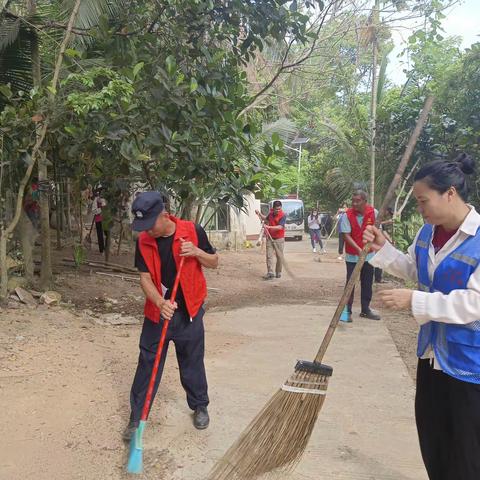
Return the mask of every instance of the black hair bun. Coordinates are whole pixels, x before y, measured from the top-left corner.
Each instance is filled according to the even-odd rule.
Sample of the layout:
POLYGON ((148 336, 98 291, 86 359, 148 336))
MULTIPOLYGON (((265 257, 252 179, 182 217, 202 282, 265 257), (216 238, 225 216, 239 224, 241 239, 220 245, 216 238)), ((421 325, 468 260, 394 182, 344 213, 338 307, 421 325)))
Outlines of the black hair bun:
POLYGON ((471 174, 474 172, 475 168, 475 162, 473 158, 467 154, 465 153, 460 153, 454 161, 458 166, 463 173, 467 175, 471 174))

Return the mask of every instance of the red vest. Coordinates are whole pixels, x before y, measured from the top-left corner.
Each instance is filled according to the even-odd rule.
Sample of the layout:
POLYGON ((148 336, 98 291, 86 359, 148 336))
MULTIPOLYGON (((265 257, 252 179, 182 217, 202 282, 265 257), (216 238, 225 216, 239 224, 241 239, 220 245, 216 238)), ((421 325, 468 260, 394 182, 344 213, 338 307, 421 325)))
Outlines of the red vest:
MULTIPOLYGON (((285 216, 282 210, 280 210, 276 216, 274 215, 273 210, 274 209, 271 209, 267 218, 268 222, 268 225, 272 226, 276 226, 280 225, 280 220, 285 216)), ((285 236, 285 228, 283 228, 279 230, 269 230, 270 233, 273 239, 277 239, 284 238, 285 236)))
MULTIPOLYGON (((191 318, 196 316, 207 295, 206 281, 202 270, 202 266, 196 258, 192 257, 186 257, 180 279, 180 283, 188 312, 191 318)), ((148 232, 142 232, 139 237, 139 248, 151 276, 152 280, 159 292, 162 292, 161 283, 161 261, 158 249, 157 240, 146 233, 148 232)), ((196 246, 198 246, 198 239, 194 223, 170 216, 170 220, 177 224, 172 247, 174 259, 178 270, 178 266, 180 261, 180 238, 190 241, 196 246)), ((146 299, 144 310, 144 315, 154 323, 158 323, 160 319, 160 309, 156 307, 154 303, 146 299)))
MULTIPOLYGON (((351 226, 351 231, 350 235, 357 245, 362 249, 364 245, 363 240, 363 233, 368 225, 375 225, 375 212, 374 208, 370 205, 366 205, 364 214, 363 219, 362 226, 359 225, 357 218, 357 212, 352 208, 347 209, 346 214, 351 226)), ((345 242, 345 249, 347 254, 358 255, 358 251, 347 242, 345 242)))

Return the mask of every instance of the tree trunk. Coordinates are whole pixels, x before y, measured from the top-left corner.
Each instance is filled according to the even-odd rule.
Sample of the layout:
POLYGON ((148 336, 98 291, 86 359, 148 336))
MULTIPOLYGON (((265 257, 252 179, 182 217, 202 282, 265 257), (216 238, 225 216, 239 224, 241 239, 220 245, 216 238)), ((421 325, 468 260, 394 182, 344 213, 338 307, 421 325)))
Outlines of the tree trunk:
POLYGON ((124 226, 123 219, 122 217, 120 220, 120 229, 118 245, 117 252, 117 256, 119 256, 121 252, 121 247, 123 235, 124 226))
POLYGON ((71 211, 71 185, 70 178, 66 178, 66 189, 65 206, 66 210, 65 214, 66 222, 66 229, 68 237, 69 238, 71 239, 72 234, 71 211))
POLYGON ((203 210, 204 206, 202 204, 198 204, 195 220, 195 223, 198 224, 200 223, 200 220, 203 214, 203 210))
POLYGON ((25 277, 28 285, 34 285, 34 260, 33 256, 35 241, 38 236, 38 232, 26 214, 22 211, 18 226, 18 235, 22 246, 23 260, 24 258, 25 277))
POLYGON ((64 180, 60 179, 59 183, 58 196, 58 204, 60 212, 60 230, 63 235, 65 234, 65 229, 66 219, 64 215, 65 205, 65 200, 64 202, 65 194, 65 185, 64 180))
MULTIPOLYGON (((49 200, 47 191, 40 189, 40 198, 39 202, 40 208, 41 244, 41 277, 40 281, 42 287, 47 287, 51 282, 52 277, 51 264, 50 232, 49 211, 49 200)), ((35 87, 41 87, 41 76, 40 55, 38 42, 36 40, 32 45, 31 58, 32 56, 32 71, 33 83, 35 87)), ((47 160, 45 155, 39 155, 38 162, 38 175, 39 185, 45 184, 48 180, 47 160)), ((28 0, 27 5, 30 16, 36 14, 36 0, 28 0)), ((37 129, 37 137, 39 134, 38 127, 37 129)))
POLYGON ((7 243, 10 236, 13 232, 17 225, 23 208, 23 200, 25 188, 29 180, 36 163, 37 157, 48 127, 47 121, 45 121, 40 130, 40 133, 37 137, 36 142, 32 150, 31 158, 32 160, 25 174, 20 183, 17 194, 15 212, 13 218, 6 228, 5 227, 0 230, 0 268, 2 272, 0 288, 0 300, 5 300, 7 296, 8 274, 6 264, 7 243))
MULTIPOLYGON (((48 128, 48 118, 43 121, 42 126, 38 129, 38 133, 35 144, 32 149, 31 156, 31 162, 26 171, 20 183, 17 193, 15 212, 13 219, 6 228, 2 227, 0 231, 0 300, 5 300, 8 293, 8 274, 6 264, 7 241, 18 223, 23 205, 23 200, 25 188, 36 165, 38 158, 41 154, 39 153, 48 128)), ((81 0, 76 0, 69 21, 60 49, 57 59, 52 82, 51 85, 54 92, 57 88, 59 76, 65 51, 71 36, 74 23, 79 11, 81 0)), ((50 99, 53 103, 54 94, 50 92, 50 99)))
POLYGON ((110 258, 111 242, 111 238, 112 230, 109 230, 105 236, 105 251, 104 249, 105 256, 105 260, 108 264, 110 258))
POLYGON ((371 128, 370 137, 370 203, 374 206, 375 198, 375 185, 376 163, 376 126, 378 83, 377 71, 378 57, 378 51, 377 34, 379 10, 379 0, 375 0, 375 7, 372 15, 373 31, 373 43, 372 48, 373 52, 372 67, 372 91, 371 95, 370 130, 371 128))
MULTIPOLYGON (((45 289, 49 287, 52 281, 51 256, 50 233, 49 208, 49 191, 47 187, 44 187, 43 192, 40 188, 40 210, 41 254, 41 263, 40 282, 41 288, 45 289)), ((48 184, 48 178, 46 160, 45 155, 40 155, 38 162, 38 175, 39 185, 44 185, 48 184)), ((56 228, 60 228, 58 224, 56 228)))
POLYGON ((0 304, 6 300, 8 293, 7 289, 8 283, 7 258, 7 236, 6 231, 3 227, 0 231, 0 304))
POLYGON ((60 186, 58 178, 57 165, 56 158, 54 164, 54 182, 56 187, 55 191, 56 205, 55 214, 56 212, 56 241, 57 245, 56 246, 57 250, 61 250, 61 231, 60 227, 61 223, 60 195, 60 186))
POLYGON ((82 244, 83 242, 83 234, 84 228, 83 230, 84 225, 83 212, 82 210, 83 204, 81 193, 80 191, 79 193, 78 212, 78 220, 77 224, 78 224, 79 239, 79 243, 82 244))
POLYGON ((183 205, 181 218, 188 220, 192 220, 193 203, 193 199, 189 198, 185 199, 183 205))
POLYGON ((396 215, 400 218, 403 212, 403 211, 407 205, 410 198, 413 192, 413 185, 412 185, 407 193, 407 194, 401 206, 396 213, 396 215))

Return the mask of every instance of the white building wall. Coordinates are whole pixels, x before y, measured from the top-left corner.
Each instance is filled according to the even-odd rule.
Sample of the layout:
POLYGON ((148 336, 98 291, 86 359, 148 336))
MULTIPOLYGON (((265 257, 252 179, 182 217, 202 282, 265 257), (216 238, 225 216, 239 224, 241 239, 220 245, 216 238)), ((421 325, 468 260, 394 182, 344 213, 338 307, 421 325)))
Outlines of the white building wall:
POLYGON ((255 213, 255 209, 260 211, 260 200, 256 199, 253 194, 249 194, 245 196, 245 202, 247 209, 247 213, 241 212, 243 222, 245 226, 245 234, 247 240, 254 240, 258 237, 261 227, 261 223, 258 217, 255 213))
POLYGON ((220 249, 226 249, 239 250, 244 244, 248 240, 252 241, 257 239, 261 228, 261 223, 258 217, 255 213, 255 209, 260 210, 260 201, 256 199, 253 194, 249 194, 244 197, 246 212, 232 208, 229 208, 230 231, 208 231, 208 236, 214 246, 220 249))

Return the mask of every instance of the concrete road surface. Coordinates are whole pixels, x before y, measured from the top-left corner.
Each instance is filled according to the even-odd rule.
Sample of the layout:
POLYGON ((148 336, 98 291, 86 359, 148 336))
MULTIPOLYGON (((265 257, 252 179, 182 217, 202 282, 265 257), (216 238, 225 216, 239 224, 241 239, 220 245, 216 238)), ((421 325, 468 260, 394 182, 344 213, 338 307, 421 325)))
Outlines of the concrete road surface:
MULTIPOLYGON (((383 322, 359 319, 348 325, 340 325, 325 359, 334 369, 326 400, 306 453, 294 472, 280 477, 295 480, 422 480, 427 479, 420 456, 413 414, 414 386, 383 322)), ((223 453, 292 371, 297 359, 312 359, 334 311, 332 307, 279 305, 208 314, 207 323, 208 354, 207 366, 209 377, 211 401, 211 428, 201 432, 192 431, 180 387, 167 396, 173 402, 164 413, 165 424, 153 427, 157 432, 149 432, 154 438, 147 445, 158 442, 163 446, 163 462, 169 457, 169 474, 163 478, 194 480, 204 478, 216 459, 223 453)))

